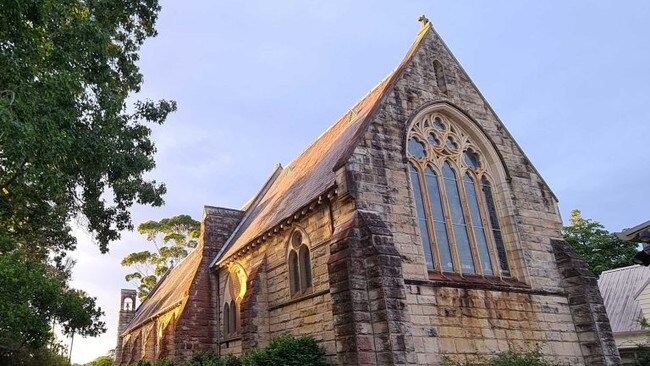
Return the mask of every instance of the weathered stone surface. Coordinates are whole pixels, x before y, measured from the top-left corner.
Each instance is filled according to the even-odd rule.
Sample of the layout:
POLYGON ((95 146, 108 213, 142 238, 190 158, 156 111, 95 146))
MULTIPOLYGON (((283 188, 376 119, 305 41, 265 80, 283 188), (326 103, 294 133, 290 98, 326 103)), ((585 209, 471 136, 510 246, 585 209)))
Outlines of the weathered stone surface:
MULTIPOLYGON (((356 145, 349 146, 350 156, 334 169, 336 185, 290 217, 277 218, 280 224, 210 270, 207 265, 235 228, 244 213, 234 210, 207 208, 203 224, 203 260, 182 313, 167 326, 158 355, 168 355, 179 361, 197 350, 215 350, 221 354, 238 354, 266 345, 271 338, 280 334, 311 335, 324 347, 329 363, 344 365, 441 365, 445 358, 463 362, 511 349, 538 349, 551 360, 576 365, 619 365, 620 361, 595 280, 582 260, 561 241, 561 222, 552 192, 437 34, 429 29, 421 37, 391 81, 364 127, 356 145), (507 277, 433 273, 427 271, 408 169, 405 142, 410 126, 422 113, 435 111, 445 115, 485 149, 484 164, 490 164, 497 213, 512 275, 507 277), (291 295, 289 280, 290 237, 298 229, 310 251, 312 286, 307 291, 291 295), (237 303, 236 330, 229 335, 224 332, 225 304, 237 303), (246 284, 245 294, 239 294, 242 284, 246 284)), ((150 355, 150 339, 140 329, 121 347, 131 360, 150 355)))

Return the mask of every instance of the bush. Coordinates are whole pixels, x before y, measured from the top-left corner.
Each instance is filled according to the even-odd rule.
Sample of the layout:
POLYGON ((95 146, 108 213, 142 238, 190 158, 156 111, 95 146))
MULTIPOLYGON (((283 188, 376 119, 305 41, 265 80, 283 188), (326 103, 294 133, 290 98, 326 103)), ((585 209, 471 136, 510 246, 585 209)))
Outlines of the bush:
POLYGON ((480 365, 491 366, 560 366, 543 359, 540 349, 533 351, 525 351, 521 352, 512 349, 508 351, 496 354, 493 358, 487 360, 479 358, 478 360, 461 363, 447 360, 445 364, 452 366, 476 366, 480 365))
POLYGON ((167 358, 166 358, 159 360, 155 361, 154 366, 174 366, 174 362, 167 358))
POLYGON ((241 363, 236 357, 232 356, 221 357, 213 353, 207 352, 196 352, 189 361, 183 364, 183 366, 241 366, 241 363))
POLYGON ((131 366, 152 366, 151 362, 146 360, 140 359, 142 360, 139 360, 135 363, 131 364, 131 366))
POLYGON ((242 363, 246 366, 327 366, 324 349, 317 344, 314 338, 308 336, 296 337, 288 335, 277 337, 272 339, 267 347, 249 352, 242 357, 242 363))

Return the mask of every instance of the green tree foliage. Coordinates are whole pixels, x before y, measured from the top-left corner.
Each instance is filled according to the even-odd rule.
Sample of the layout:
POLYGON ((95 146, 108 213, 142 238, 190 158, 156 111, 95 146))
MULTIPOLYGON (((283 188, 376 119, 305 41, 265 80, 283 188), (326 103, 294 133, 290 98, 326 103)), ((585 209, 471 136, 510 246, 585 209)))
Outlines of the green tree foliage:
POLYGON ((564 238, 588 264, 590 269, 598 276, 604 271, 616 268, 632 265, 634 256, 637 252, 637 244, 623 241, 619 239, 614 235, 607 231, 601 223, 590 219, 583 218, 579 210, 571 210, 570 226, 563 227, 563 232, 564 238))
POLYGON ((84 365, 87 366, 114 366, 114 362, 112 358, 108 356, 100 356, 94 360, 84 365))
POLYGON ((519 351, 512 349, 506 352, 502 352, 495 355, 489 359, 479 357, 476 361, 456 362, 448 360, 445 363, 450 366, 477 366, 481 365, 486 366, 560 366, 560 364, 553 363, 545 359, 539 349, 532 351, 519 351))
POLYGON ((135 271, 126 275, 126 281, 138 281, 138 297, 142 302, 155 286, 160 278, 164 275, 171 266, 187 256, 189 250, 197 246, 201 223, 193 219, 188 215, 178 215, 169 218, 165 218, 158 221, 147 221, 138 225, 137 231, 143 235, 153 244, 155 251, 148 250, 131 253, 122 260, 121 265, 127 267, 132 267, 135 271))
POLYGON ((102 253, 107 251, 109 242, 118 239, 120 230, 133 228, 129 209, 134 203, 158 206, 163 203, 164 185, 145 179, 144 174, 154 168, 155 147, 150 139, 151 130, 147 123, 161 124, 176 107, 172 101, 136 101, 129 105, 126 100, 139 91, 143 79, 136 64, 140 47, 145 39, 156 35, 155 24, 160 8, 156 0, 19 0, 0 4, 0 294, 0 355, 3 365, 20 359, 20 364, 56 364, 36 360, 49 349, 45 346, 52 323, 60 324, 66 334, 92 335, 105 331, 95 299, 68 287, 69 269, 66 252, 75 249, 76 241, 71 232, 71 222, 82 222, 93 235, 102 253))
POLYGON ((107 252, 109 242, 118 239, 120 230, 132 228, 129 209, 133 203, 161 206, 165 186, 145 179, 142 174, 153 169, 155 147, 150 139, 151 131, 146 122, 161 124, 175 108, 175 103, 167 101, 136 101, 133 106, 127 106, 127 96, 140 90, 143 78, 136 64, 140 47, 146 38, 157 35, 154 26, 160 8, 156 0, 83 1, 79 0, 21 0, 0 6, 0 87, 6 98, 0 98, 0 225, 21 241, 20 245, 42 260, 55 251, 60 255, 75 248, 75 238, 71 235, 69 223, 72 218, 83 217, 88 230, 93 233, 102 252, 107 252))
POLYGON ((32 260, 19 250, 14 250, 9 252, 0 252, 0 292, 2 296, 0 303, 0 364, 7 364, 12 360, 24 359, 26 363, 36 355, 42 355, 52 336, 50 327, 53 322, 59 324, 66 335, 78 334, 84 336, 95 336, 105 331, 105 326, 101 320, 102 310, 96 306, 95 299, 78 290, 70 289, 67 285, 65 276, 55 268, 32 260))

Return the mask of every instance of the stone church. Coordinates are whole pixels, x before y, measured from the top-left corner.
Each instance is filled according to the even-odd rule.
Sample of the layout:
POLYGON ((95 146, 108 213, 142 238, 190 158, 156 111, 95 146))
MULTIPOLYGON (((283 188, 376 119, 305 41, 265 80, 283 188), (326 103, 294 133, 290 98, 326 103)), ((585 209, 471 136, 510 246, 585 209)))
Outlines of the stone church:
POLYGON ((421 17, 422 27, 402 62, 288 165, 276 167, 258 192, 240 209, 205 206, 199 246, 165 276, 136 310, 135 291, 123 289, 116 354, 118 363, 165 358, 183 360, 200 350, 236 355, 267 344, 272 337, 283 334, 311 335, 323 346, 332 365, 441 365, 446 358, 462 361, 511 349, 539 350, 551 360, 576 365, 618 365, 620 361, 594 275, 563 240, 556 197, 426 18, 421 17))

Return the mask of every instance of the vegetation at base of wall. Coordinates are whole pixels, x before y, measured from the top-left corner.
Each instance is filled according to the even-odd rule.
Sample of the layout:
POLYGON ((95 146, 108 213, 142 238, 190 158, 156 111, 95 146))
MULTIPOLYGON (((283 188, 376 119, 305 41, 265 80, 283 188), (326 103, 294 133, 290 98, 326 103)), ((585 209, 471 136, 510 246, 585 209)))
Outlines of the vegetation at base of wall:
POLYGON ((114 366, 114 362, 112 357, 108 356, 100 356, 94 360, 84 365, 87 366, 114 366))
POLYGON ((269 345, 261 349, 250 351, 242 357, 242 363, 246 366, 273 366, 277 365, 296 366, 326 366, 325 355, 324 349, 318 345, 316 341, 311 336, 294 337, 290 335, 286 335, 274 338, 270 341, 269 345))
POLYGON ((497 353, 491 358, 478 357, 472 361, 461 362, 446 360, 445 364, 449 366, 560 366, 562 365, 545 360, 539 349, 532 351, 520 351, 512 349, 506 352, 497 353))
MULTIPOLYGON (((316 340, 310 336, 295 337, 290 335, 285 335, 273 338, 270 342, 269 345, 263 348, 250 351, 239 358, 231 355, 222 357, 218 355, 208 352, 196 352, 191 359, 177 366, 326 366, 328 365, 325 359, 325 350, 317 344, 316 340)), ((175 366, 170 360, 159 360, 152 364, 152 362, 141 360, 129 366, 175 366)), ((535 364, 525 366, 538 366, 535 364)))

